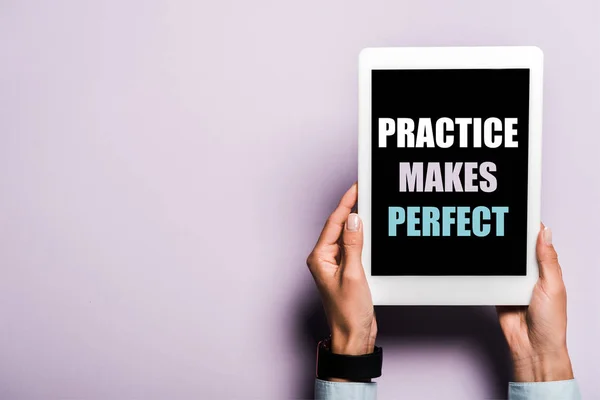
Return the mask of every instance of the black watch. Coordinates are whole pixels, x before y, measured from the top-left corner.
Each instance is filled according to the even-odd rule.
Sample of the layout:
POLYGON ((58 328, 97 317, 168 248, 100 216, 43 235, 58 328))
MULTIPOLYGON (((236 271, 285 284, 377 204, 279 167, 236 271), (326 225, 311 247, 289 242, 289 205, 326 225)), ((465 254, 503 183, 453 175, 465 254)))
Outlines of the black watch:
POLYGON ((362 381, 380 377, 382 373, 382 348, 375 346, 373 353, 355 356, 335 354, 331 352, 331 338, 320 341, 317 347, 317 358, 316 377, 320 379, 335 378, 346 379, 356 381, 362 381))

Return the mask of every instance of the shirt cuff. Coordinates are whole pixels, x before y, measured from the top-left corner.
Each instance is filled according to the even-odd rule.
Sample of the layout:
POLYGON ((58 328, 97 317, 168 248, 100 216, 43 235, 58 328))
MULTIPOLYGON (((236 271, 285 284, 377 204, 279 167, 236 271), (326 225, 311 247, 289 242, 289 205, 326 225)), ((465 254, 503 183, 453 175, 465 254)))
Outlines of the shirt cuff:
POLYGON ((376 400, 377 396, 377 384, 373 382, 371 383, 345 382, 333 382, 316 379, 315 384, 315 400, 376 400))
POLYGON ((580 400, 581 398, 580 392, 576 382, 574 379, 568 380, 544 382, 509 382, 509 400, 580 400))

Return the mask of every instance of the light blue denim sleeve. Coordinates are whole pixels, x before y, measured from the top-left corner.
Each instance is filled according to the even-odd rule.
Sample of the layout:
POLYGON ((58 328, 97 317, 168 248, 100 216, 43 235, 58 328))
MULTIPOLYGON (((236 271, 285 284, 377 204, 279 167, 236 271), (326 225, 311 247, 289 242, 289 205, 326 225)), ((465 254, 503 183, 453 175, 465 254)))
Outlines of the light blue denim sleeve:
POLYGON ((316 379, 315 384, 315 400, 376 400, 377 396, 377 383, 338 382, 333 382, 316 379))
POLYGON ((580 400, 581 398, 580 392, 576 381, 574 379, 569 380, 546 382, 509 382, 509 400, 580 400))

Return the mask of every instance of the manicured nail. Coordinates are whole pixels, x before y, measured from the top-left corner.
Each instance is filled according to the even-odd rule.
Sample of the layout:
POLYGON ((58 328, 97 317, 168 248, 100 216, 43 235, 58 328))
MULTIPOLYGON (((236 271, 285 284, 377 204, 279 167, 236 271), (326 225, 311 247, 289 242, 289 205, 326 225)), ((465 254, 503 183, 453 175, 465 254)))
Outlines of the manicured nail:
POLYGON ((360 219, 358 215, 354 213, 351 213, 348 218, 346 222, 346 230, 350 231, 351 232, 355 232, 359 230, 360 226, 360 219))
POLYGON ((543 242, 544 241, 546 245, 552 245, 552 232, 550 228, 546 227, 545 227, 542 234, 543 238, 543 242))

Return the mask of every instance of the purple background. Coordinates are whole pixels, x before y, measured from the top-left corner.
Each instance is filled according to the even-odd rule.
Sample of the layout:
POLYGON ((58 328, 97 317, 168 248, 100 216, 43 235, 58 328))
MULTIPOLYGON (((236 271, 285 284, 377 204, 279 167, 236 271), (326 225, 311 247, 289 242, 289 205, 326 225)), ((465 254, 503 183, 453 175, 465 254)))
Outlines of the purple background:
MULTIPOLYGON (((416 45, 538 45, 546 52, 542 219, 553 229, 569 293, 569 347, 585 398, 600 398, 600 295, 598 291, 600 178, 598 172, 600 85, 600 6, 597 0, 563 1, 432 1, 171 1, 3 1, 0 11, 0 399, 56 398, 115 399, 133 398, 276 399, 310 396, 314 363, 313 339, 325 332, 318 299, 304 262, 324 221, 344 190, 356 179, 357 57, 362 47, 416 45)), ((380 381, 380 399, 413 398, 467 399, 503 397, 510 367, 492 308, 388 308, 380 310, 381 344, 386 347, 385 375, 380 381)))

